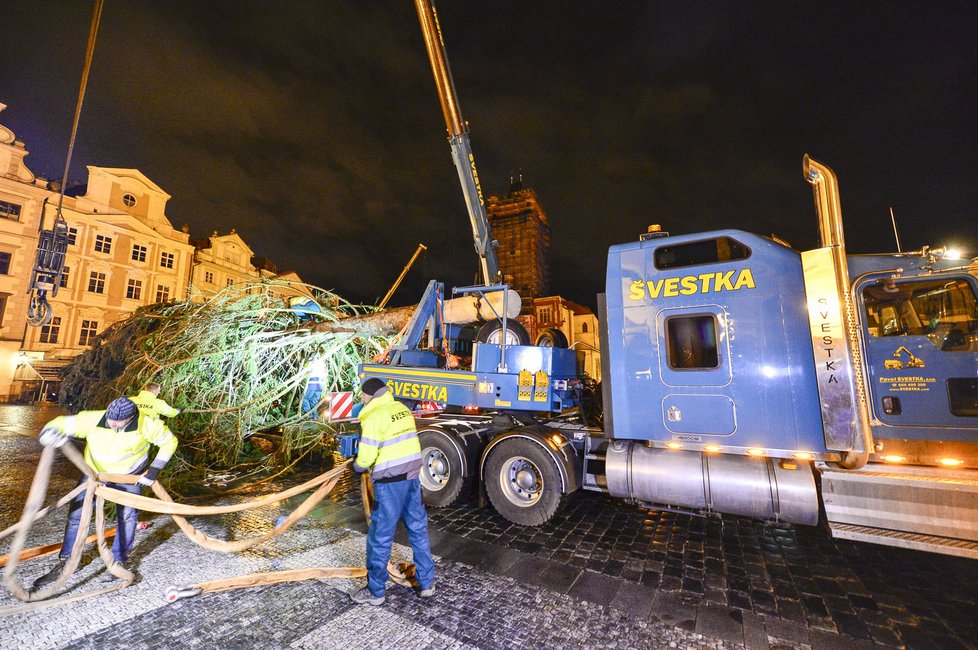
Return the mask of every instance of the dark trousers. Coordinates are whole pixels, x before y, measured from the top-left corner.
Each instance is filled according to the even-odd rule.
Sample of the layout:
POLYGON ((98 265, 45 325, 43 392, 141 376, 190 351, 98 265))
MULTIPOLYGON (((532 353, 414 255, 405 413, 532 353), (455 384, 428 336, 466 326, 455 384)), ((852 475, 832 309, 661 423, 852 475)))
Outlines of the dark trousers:
MULTIPOLYGON (((122 506, 117 504, 117 528, 112 547, 113 555, 117 562, 126 562, 134 543, 138 512, 135 508, 122 506)), ((80 523, 82 507, 85 493, 83 492, 73 498, 69 505, 69 511, 62 548, 59 554, 61 559, 67 559, 71 554, 76 536, 80 523)), ((109 483, 105 486, 135 494, 139 494, 142 486, 135 484, 131 485, 109 483)))
POLYGON ((409 540, 413 550, 413 559, 416 571, 415 576, 420 587, 426 589, 432 586, 434 579, 434 563, 431 553, 427 529, 427 516, 422 502, 420 481, 415 479, 386 483, 374 483, 374 504, 367 539, 368 589, 374 597, 384 596, 388 575, 387 566, 390 556, 396 528, 399 518, 404 520, 409 540))

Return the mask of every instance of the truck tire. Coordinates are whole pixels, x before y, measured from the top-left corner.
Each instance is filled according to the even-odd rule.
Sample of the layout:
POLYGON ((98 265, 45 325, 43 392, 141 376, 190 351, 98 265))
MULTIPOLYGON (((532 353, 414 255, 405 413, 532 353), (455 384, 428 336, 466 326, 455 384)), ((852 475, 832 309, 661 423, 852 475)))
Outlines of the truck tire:
MULTIPOLYGON (((485 323, 479 330, 476 337, 476 342, 483 343, 500 344, 502 337, 502 322, 499 318, 485 323)), ((518 321, 508 318, 506 327, 507 331, 506 341, 505 342, 507 346, 516 345, 530 345, 530 338, 528 332, 518 321)))
POLYGON ((421 449, 421 467, 419 477, 421 483, 423 500, 426 505, 438 508, 452 505, 469 494, 473 481, 464 477, 462 471, 462 461, 455 446, 441 433, 433 431, 420 431, 419 438, 421 449))
POLYGON ((500 443, 490 453, 486 461, 484 479, 487 494, 497 512, 512 523, 530 526, 542 525, 552 519, 562 506, 564 501, 559 471, 550 455, 535 442, 521 438, 510 438, 500 443))
POLYGON ((553 328, 548 328, 541 331, 536 340, 536 346, 541 347, 561 348, 566 349, 568 346, 568 341, 565 334, 560 330, 553 328))

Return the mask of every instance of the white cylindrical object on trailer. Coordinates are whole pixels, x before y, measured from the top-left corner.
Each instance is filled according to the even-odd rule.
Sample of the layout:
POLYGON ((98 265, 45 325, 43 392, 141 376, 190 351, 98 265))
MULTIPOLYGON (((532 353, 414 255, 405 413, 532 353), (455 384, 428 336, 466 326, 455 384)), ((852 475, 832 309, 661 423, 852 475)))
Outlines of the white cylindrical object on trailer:
MULTIPOLYGON (((490 293, 467 295, 462 297, 446 300, 444 304, 444 319, 446 323, 457 324, 466 324, 481 321, 488 321, 503 317, 504 291, 495 291, 490 293)), ((521 299, 518 293, 512 290, 507 290, 505 298, 506 318, 514 318, 519 315, 522 306, 521 299)))

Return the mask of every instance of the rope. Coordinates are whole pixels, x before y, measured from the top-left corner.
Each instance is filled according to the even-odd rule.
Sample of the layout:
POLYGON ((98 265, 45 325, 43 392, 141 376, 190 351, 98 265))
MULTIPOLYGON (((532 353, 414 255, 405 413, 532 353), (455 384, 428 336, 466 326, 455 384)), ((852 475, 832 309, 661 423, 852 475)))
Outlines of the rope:
MULTIPOLYGON (((247 502, 222 506, 194 506, 175 502, 158 481, 152 487, 155 499, 108 487, 106 483, 135 484, 139 477, 135 475, 94 474, 78 450, 73 445, 64 445, 60 451, 85 474, 85 481, 49 507, 41 509, 47 490, 55 451, 55 447, 45 447, 42 452, 20 522, 0 532, 0 539, 15 534, 4 568, 3 581, 9 592, 25 604, 0 608, 0 617, 39 610, 121 590, 133 583, 136 575, 115 562, 107 541, 104 510, 105 500, 149 512, 170 515, 179 528, 190 540, 206 549, 221 552, 238 552, 251 548, 283 533, 304 517, 330 493, 352 460, 347 460, 331 470, 295 487, 247 502), (55 545, 24 551, 23 547, 33 523, 69 502, 84 490, 81 520, 71 554, 58 578, 54 583, 35 592, 28 591, 16 578, 16 570, 20 561, 43 555, 39 550, 53 551, 61 547, 55 545), (258 509, 290 498, 316 488, 288 517, 268 533, 247 539, 230 541, 211 537, 193 527, 184 517, 232 513, 258 509), (96 536, 98 554, 108 571, 120 581, 109 587, 54 599, 77 569, 90 525, 94 504, 96 536)), ((165 595, 168 602, 200 594, 307 579, 360 578, 367 576, 364 567, 315 567, 306 569, 251 574, 167 589, 165 595)), ((401 586, 415 586, 413 564, 395 566, 389 561, 388 571, 392 580, 401 586)), ((360 479, 365 516, 369 526, 372 490, 368 475, 364 473, 360 479)))
POLYGON ((89 74, 94 53, 95 43, 103 8, 104 0, 96 0, 91 23, 89 36, 87 44, 85 59, 71 133, 65 167, 61 185, 57 213, 57 218, 62 219, 62 208, 73 150, 74 146, 89 74))

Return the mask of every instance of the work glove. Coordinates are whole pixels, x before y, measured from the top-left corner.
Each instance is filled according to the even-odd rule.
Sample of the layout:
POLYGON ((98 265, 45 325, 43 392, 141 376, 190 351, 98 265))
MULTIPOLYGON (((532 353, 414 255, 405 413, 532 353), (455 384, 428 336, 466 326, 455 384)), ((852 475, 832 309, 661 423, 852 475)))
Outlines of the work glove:
POLYGON ((39 441, 42 445, 47 446, 60 447, 67 443, 69 438, 65 433, 53 427, 46 427, 40 432, 39 441))
POLYGON ((137 484, 147 487, 151 487, 155 483, 155 479, 150 479, 145 475, 141 475, 137 480, 137 484))

